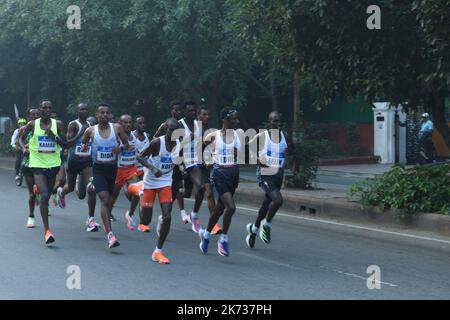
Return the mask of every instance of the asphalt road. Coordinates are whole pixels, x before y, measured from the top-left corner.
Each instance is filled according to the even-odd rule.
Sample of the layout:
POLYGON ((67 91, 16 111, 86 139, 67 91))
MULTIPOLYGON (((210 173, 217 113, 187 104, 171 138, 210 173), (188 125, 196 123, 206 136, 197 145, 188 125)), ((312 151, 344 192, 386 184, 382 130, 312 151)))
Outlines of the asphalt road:
MULTIPOLYGON (((171 233, 164 249, 172 264, 162 265, 152 262, 150 256, 155 244, 155 232, 144 234, 127 230, 123 214, 127 204, 122 196, 114 213, 120 219, 112 226, 121 242, 121 247, 109 250, 104 232, 87 233, 84 226, 87 206, 72 195, 67 196, 67 209, 51 208, 50 222, 56 241, 52 246, 44 246, 41 219, 37 219, 38 228, 30 229, 25 228, 27 214, 26 189, 14 187, 12 171, 0 170, 0 299, 450 299, 450 239, 427 239, 315 221, 280 215, 273 224, 272 243, 267 245, 258 240, 254 251, 245 246, 245 224, 255 218, 255 210, 240 207, 234 217, 230 234, 230 257, 220 257, 216 250, 215 241, 211 241, 209 254, 203 256, 198 247, 199 239, 179 217, 178 210, 174 210, 171 233), (79 266, 81 273, 81 290, 68 290, 68 266, 79 266), (380 289, 367 289, 367 268, 372 265, 380 267, 380 289)), ((203 208, 200 217, 206 221, 206 212, 203 208)), ((188 209, 193 202, 187 201, 188 209)), ((155 218, 151 226, 156 226, 155 218)))

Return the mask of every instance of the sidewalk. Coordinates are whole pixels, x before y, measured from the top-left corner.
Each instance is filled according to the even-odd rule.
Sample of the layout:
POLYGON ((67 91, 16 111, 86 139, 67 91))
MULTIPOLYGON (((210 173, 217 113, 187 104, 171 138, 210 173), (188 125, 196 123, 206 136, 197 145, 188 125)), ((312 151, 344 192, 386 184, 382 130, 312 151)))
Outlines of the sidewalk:
MULTIPOLYGON (((370 224, 381 226, 406 229, 413 229, 430 232, 445 236, 450 237, 450 216, 428 213, 416 215, 407 220, 399 221, 394 210, 388 210, 384 212, 375 207, 363 207, 355 201, 348 198, 347 191, 350 186, 349 184, 325 183, 318 182, 314 184, 319 188, 312 190, 307 190, 283 188, 282 193, 284 200, 282 211, 304 217, 370 224)), ((393 164, 365 164, 357 165, 323 166, 318 169, 318 180, 331 177, 338 181, 355 178, 359 181, 371 177, 380 176, 391 168, 393 164)), ((249 169, 245 169, 244 177, 241 181, 235 195, 236 203, 259 207, 264 199, 264 194, 255 181, 248 181, 249 169)))
POLYGON ((320 166, 317 173, 330 174, 335 174, 345 176, 370 177, 374 177, 380 175, 382 175, 391 168, 394 164, 360 164, 356 165, 347 165, 325 166, 320 166))

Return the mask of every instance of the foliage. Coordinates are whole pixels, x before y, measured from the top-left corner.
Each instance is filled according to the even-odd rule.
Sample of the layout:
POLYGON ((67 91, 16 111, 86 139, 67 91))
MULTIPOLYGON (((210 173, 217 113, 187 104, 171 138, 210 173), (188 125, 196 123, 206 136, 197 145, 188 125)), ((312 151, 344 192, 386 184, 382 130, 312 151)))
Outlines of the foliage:
POLYGON ((202 96, 213 110, 218 107, 245 101, 246 86, 251 70, 251 64, 238 38, 229 26, 229 5, 223 2, 202 0, 190 1, 140 0, 96 1, 81 0, 76 3, 81 9, 81 30, 70 30, 66 29, 67 7, 73 4, 71 0, 51 1, 37 1, 4 0, 0 4, 0 47, 8 50, 0 50, 0 83, 10 90, 0 96, 0 104, 11 105, 18 100, 26 106, 26 79, 31 78, 31 103, 35 104, 44 97, 52 100, 60 113, 72 110, 79 101, 88 101, 92 107, 101 102, 106 102, 112 106, 114 114, 126 110, 132 113, 143 113, 150 120, 166 116, 169 102, 174 99, 193 99, 199 101, 202 96), (17 50, 21 56, 13 56, 17 50))
POLYGON ((316 100, 316 105, 328 105, 336 95, 346 98, 360 97, 370 104, 375 101, 389 101, 393 103, 402 103, 410 109, 419 109, 423 107, 431 112, 436 125, 450 147, 450 132, 445 120, 445 98, 450 94, 450 48, 448 42, 450 35, 450 0, 398 0, 361 1, 345 0, 286 0, 270 1, 236 0, 240 7, 242 37, 252 43, 255 57, 270 56, 281 69, 299 71, 308 76, 311 82, 321 93, 316 100), (366 21, 369 16, 366 12, 367 7, 376 3, 381 9, 381 30, 369 30, 366 26, 366 21))
POLYGON ((314 180, 315 180, 318 167, 318 161, 321 154, 320 143, 316 140, 308 140, 304 139, 299 143, 295 144, 294 151, 288 155, 288 161, 291 162, 295 159, 299 166, 298 170, 294 170, 292 176, 286 179, 286 186, 292 188, 311 189, 314 180))
POLYGON ((450 214, 450 164, 440 164, 438 165, 418 166, 413 168, 407 169, 401 166, 395 166, 392 168, 381 177, 367 179, 352 186, 349 191, 349 196, 358 196, 361 204, 366 205, 378 206, 383 210, 391 208, 398 210, 400 217, 406 217, 418 213, 433 213, 450 214))

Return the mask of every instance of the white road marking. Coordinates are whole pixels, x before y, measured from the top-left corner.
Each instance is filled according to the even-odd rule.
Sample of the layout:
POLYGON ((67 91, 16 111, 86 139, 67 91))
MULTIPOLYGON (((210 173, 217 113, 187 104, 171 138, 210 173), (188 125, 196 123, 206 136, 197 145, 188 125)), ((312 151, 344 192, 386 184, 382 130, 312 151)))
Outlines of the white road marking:
MULTIPOLYGON (((367 277, 361 276, 356 274, 344 272, 339 270, 333 270, 336 272, 340 274, 341 274, 355 278, 361 279, 365 281, 367 281, 367 277)), ((378 281, 379 280, 374 280, 374 282, 386 285, 393 287, 398 287, 398 285, 386 282, 378 281)))
MULTIPOLYGON (((422 236, 415 235, 406 233, 391 231, 375 228, 360 226, 352 224, 335 222, 321 219, 313 218, 302 217, 288 214, 278 213, 276 214, 279 216, 301 220, 316 222, 333 225, 346 227, 355 229, 366 230, 376 232, 393 235, 423 240, 432 241, 448 244, 450 244, 450 241, 434 238, 422 236)), ((254 212, 258 212, 258 210, 251 208, 247 207, 237 206, 237 208, 254 212)))

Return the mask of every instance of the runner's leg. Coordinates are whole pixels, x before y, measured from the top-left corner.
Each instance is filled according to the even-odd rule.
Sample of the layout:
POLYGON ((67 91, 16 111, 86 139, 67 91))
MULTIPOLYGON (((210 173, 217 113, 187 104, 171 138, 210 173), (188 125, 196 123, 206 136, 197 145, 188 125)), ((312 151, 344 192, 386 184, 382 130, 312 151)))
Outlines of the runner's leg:
POLYGON ((169 234, 171 222, 171 217, 172 203, 163 203, 161 204, 162 216, 162 222, 158 240, 157 248, 161 250, 163 246, 168 234, 169 234))
POLYGON ((36 197, 36 196, 33 191, 33 187, 35 183, 34 181, 34 177, 32 176, 26 176, 25 179, 29 195, 29 201, 28 199, 29 209, 29 217, 34 218, 35 201, 36 197))
POLYGON ((48 217, 49 209, 49 203, 50 193, 54 185, 56 180, 56 176, 49 178, 42 174, 38 174, 34 176, 35 182, 40 191, 41 195, 40 209, 42 220, 43 220, 44 230, 45 231, 49 230, 49 221, 48 217))

